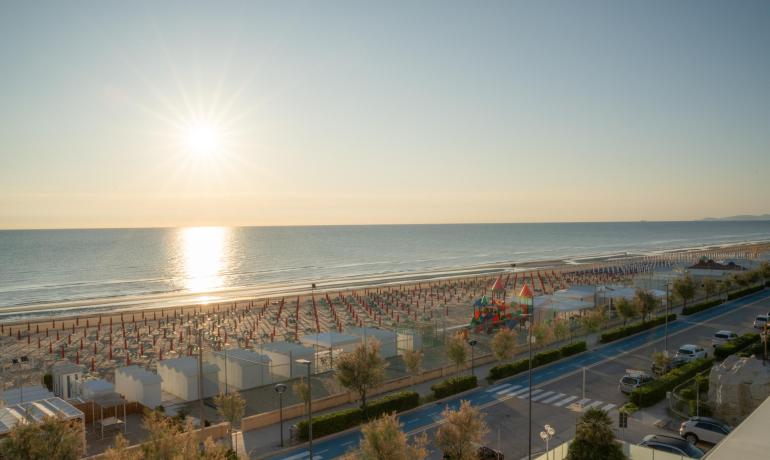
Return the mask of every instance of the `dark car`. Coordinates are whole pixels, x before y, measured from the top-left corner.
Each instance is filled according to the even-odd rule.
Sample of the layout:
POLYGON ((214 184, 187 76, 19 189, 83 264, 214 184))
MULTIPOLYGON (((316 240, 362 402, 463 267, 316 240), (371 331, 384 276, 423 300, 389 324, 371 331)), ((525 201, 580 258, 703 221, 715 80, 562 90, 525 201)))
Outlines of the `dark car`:
POLYGON ((504 460, 504 455, 500 452, 491 448, 484 446, 478 447, 477 456, 478 460, 504 460))
POLYGON ((703 451, 684 439, 671 436, 659 435, 649 435, 644 437, 643 441, 638 445, 661 451, 692 458, 699 459, 705 455, 703 451))

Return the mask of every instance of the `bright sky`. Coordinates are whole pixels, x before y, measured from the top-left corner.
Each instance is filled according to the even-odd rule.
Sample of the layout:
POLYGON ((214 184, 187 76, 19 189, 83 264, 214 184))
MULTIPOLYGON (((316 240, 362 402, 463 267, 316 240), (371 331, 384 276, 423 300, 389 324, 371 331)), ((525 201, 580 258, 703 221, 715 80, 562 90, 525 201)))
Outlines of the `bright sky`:
POLYGON ((200 2, 5 1, 0 8, 0 228, 220 225, 259 225, 646 220, 672 220, 770 212, 770 2, 659 1, 343 2, 200 2))

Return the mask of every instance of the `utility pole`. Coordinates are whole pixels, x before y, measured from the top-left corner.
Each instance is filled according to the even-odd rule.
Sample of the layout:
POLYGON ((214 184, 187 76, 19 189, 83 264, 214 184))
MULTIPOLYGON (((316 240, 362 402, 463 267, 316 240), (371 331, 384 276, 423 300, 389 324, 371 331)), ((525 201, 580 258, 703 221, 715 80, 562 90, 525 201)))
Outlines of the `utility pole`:
POLYGON ((668 325, 669 315, 670 297, 669 292, 670 280, 666 282, 666 299, 665 322, 665 333, 664 346, 667 356, 668 354, 668 325))
POLYGON ((200 428, 204 428, 204 417, 203 384, 203 343, 202 339, 203 333, 203 328, 198 329, 198 386, 199 406, 200 428))

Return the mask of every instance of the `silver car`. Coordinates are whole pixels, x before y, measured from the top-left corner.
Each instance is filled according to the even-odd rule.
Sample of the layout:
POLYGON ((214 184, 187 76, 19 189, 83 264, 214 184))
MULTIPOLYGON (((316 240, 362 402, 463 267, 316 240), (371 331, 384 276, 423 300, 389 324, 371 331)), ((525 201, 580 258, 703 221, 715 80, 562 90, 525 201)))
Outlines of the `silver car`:
POLYGON ((681 424, 679 432, 681 436, 694 445, 699 441, 703 441, 708 443, 715 444, 722 440, 733 428, 715 419, 707 417, 692 417, 681 424))
POLYGON ((627 369, 625 375, 620 380, 619 385, 619 389, 622 393, 629 394, 635 389, 653 381, 653 377, 649 374, 642 371, 627 369))

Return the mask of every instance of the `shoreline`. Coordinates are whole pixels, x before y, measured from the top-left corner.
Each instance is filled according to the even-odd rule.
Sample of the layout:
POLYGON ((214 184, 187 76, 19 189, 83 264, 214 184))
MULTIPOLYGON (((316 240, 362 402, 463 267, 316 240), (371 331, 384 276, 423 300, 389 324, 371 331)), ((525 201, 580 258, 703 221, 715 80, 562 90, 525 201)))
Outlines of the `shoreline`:
POLYGON ((617 263, 630 263, 636 260, 642 261, 646 259, 713 250, 768 249, 770 241, 756 240, 734 243, 727 243, 643 251, 616 251, 561 258, 554 258, 519 262, 503 261, 471 266, 439 268, 433 270, 360 275, 339 278, 312 280, 299 280, 286 283, 268 283, 261 285, 231 287, 202 292, 170 292, 97 298, 4 307, 0 307, 0 323, 7 325, 44 321, 52 319, 63 320, 124 313, 160 311, 169 308, 187 308, 213 306, 222 303, 253 302, 276 297, 302 297, 330 292, 344 292, 362 289, 414 285, 427 282, 460 280, 503 273, 525 272, 545 269, 563 271, 591 269, 598 265, 617 263))

